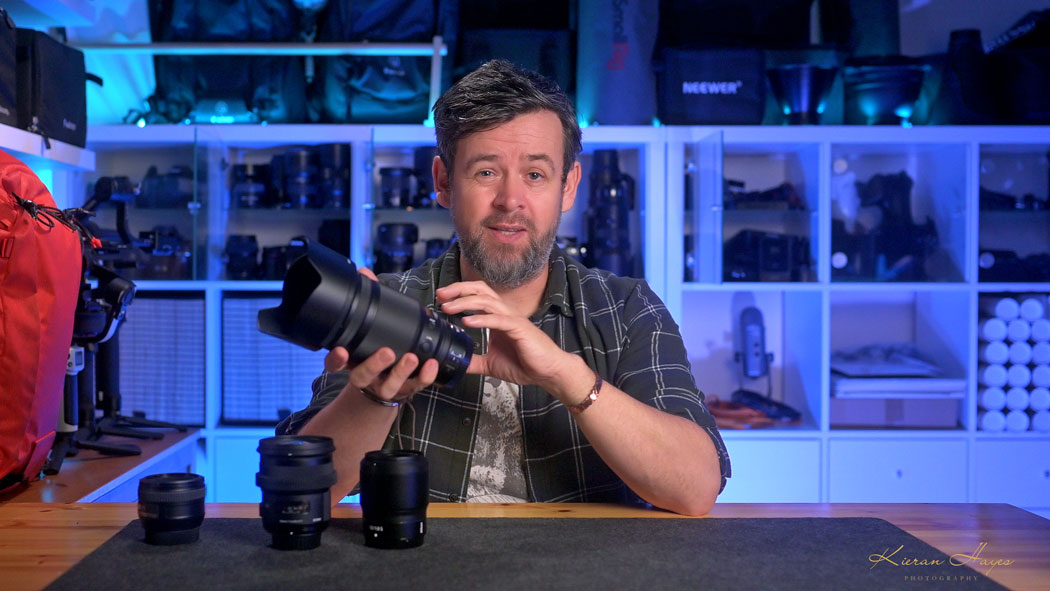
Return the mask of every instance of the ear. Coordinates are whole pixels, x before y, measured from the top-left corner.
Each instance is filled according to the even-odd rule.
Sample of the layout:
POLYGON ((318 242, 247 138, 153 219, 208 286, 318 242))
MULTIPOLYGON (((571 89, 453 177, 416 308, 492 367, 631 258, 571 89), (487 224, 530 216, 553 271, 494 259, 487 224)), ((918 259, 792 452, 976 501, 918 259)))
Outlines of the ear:
POLYGON ((582 168, 578 160, 570 170, 562 189, 562 203, 561 210, 563 213, 569 211, 573 206, 577 193, 578 186, 582 176, 582 168))
POLYGON ((437 197, 438 203, 445 208, 450 208, 451 187, 446 167, 440 156, 435 156, 432 165, 432 173, 435 190, 437 197))

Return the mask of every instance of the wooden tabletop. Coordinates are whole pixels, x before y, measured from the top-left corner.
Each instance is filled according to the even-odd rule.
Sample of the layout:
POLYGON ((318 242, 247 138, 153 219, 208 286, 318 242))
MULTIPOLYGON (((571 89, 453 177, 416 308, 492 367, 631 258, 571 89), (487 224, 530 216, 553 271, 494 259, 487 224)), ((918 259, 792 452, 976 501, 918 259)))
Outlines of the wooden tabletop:
MULTIPOLYGON (((718 504, 706 518, 821 517, 878 517, 886 520, 951 556, 981 554, 979 559, 1004 561, 987 572, 989 577, 1014 590, 1050 590, 1050 520, 1005 504, 718 504)), ((7 591, 41 589, 137 517, 137 505, 124 503, 7 503, 0 506, 0 587, 7 591)), ((430 503, 428 518, 682 518, 667 512, 603 504, 489 504, 430 503)), ((246 503, 207 504, 206 515, 212 517, 258 518, 258 505, 246 503)), ((340 505, 332 512, 335 518, 360 517, 358 505, 340 505)), ((969 564, 984 572, 977 562, 969 564)), ((872 552, 884 551, 873 547, 872 552)))

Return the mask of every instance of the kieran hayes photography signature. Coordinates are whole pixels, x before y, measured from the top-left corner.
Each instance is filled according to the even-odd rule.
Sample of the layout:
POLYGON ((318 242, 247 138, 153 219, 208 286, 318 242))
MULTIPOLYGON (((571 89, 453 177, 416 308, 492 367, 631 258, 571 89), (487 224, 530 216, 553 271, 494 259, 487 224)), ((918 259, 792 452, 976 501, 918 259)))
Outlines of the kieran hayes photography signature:
POLYGON ((953 566, 969 566, 977 570, 983 570, 986 576, 997 566, 1011 566, 1015 561, 1010 559, 996 558, 985 556, 985 551, 988 545, 986 542, 980 542, 973 553, 959 553, 951 555, 948 560, 912 557, 900 554, 904 547, 903 545, 892 551, 888 548, 882 553, 869 554, 868 559, 872 564, 871 569, 883 563, 887 563, 891 566, 908 567, 942 566, 946 564, 953 566))

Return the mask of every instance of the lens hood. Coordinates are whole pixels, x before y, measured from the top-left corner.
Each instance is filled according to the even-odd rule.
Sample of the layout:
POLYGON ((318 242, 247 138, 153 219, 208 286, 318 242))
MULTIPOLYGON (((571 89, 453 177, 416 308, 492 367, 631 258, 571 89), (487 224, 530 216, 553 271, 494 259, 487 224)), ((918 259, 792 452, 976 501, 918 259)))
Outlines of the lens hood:
POLYGON ((409 352, 416 354, 421 362, 433 358, 440 362, 436 385, 452 388, 467 370, 472 354, 474 341, 447 315, 429 312, 416 300, 359 274, 354 264, 343 256, 316 242, 305 240, 305 254, 292 264, 284 280, 281 305, 258 312, 258 327, 261 332, 312 350, 342 346, 348 350, 352 362, 359 363, 383 347, 390 347, 398 358, 409 352))

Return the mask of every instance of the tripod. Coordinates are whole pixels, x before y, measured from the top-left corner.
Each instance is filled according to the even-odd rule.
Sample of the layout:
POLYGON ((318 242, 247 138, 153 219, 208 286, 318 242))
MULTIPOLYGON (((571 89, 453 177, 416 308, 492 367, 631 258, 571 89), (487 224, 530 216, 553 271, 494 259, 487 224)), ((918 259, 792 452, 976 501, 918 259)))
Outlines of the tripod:
POLYGON ((84 253, 81 285, 74 316, 73 338, 67 363, 64 391, 63 412, 58 423, 56 439, 44 468, 46 474, 57 474, 65 457, 74 456, 82 449, 91 449, 107 455, 129 456, 141 454, 141 448, 131 444, 121 444, 98 441, 105 435, 117 435, 142 439, 162 439, 164 434, 132 427, 159 427, 186 430, 187 426, 135 417, 125 417, 120 414, 121 398, 119 391, 119 346, 118 331, 136 291, 135 284, 98 262, 103 259, 114 267, 134 265, 137 258, 126 228, 126 211, 123 200, 118 200, 118 231, 123 243, 107 246, 97 240, 81 221, 99 204, 119 194, 127 198, 126 179, 103 178, 96 183, 95 194, 82 209, 74 210, 73 219, 81 235, 84 253), (94 279, 98 287, 93 288, 88 278, 94 279), (103 255, 96 252, 103 249, 111 251, 103 255), (100 420, 96 415, 100 408, 103 414, 100 420))
POLYGON ((183 432, 187 431, 187 426, 169 422, 148 419, 143 416, 126 416, 121 414, 122 397, 119 391, 119 332, 105 342, 99 343, 96 357, 97 387, 96 405, 98 410, 102 410, 102 417, 98 420, 96 429, 90 438, 96 440, 103 435, 111 435, 143 439, 160 440, 165 434, 154 431, 145 431, 135 427, 171 428, 183 432))

